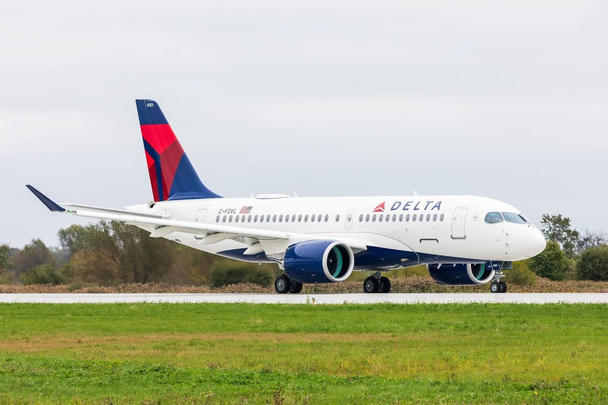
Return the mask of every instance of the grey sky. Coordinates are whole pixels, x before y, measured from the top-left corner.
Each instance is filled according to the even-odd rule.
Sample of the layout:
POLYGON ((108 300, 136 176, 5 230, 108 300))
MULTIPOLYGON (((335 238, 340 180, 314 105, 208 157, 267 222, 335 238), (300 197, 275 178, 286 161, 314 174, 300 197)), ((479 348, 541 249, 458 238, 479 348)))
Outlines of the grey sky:
POLYGON ((3 181, 0 216, 0 241, 19 247, 36 237, 57 245, 57 229, 85 221, 49 213, 23 185, 30 182, 56 200, 119 207, 152 199, 134 100, 143 97, 157 99, 203 181, 214 191, 224 196, 245 196, 251 193, 296 191, 300 195, 409 195, 414 188, 421 194, 477 194, 501 199, 520 208, 537 223, 543 212, 558 212, 570 216, 578 228, 599 231, 608 224, 606 173, 608 122, 608 3, 599 1, 461 1, 225 1, 97 2, 96 8, 79 1, 7 2, 0 13, 0 168, 3 181))

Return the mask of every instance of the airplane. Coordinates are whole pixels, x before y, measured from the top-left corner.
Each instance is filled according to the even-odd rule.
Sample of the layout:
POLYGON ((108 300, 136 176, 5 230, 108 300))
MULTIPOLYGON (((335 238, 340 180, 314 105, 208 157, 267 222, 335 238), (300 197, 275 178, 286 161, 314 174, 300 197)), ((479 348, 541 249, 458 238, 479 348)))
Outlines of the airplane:
POLYGON ((274 280, 277 293, 300 293, 304 283, 338 283, 347 280, 353 271, 370 271, 374 273, 362 282, 365 293, 389 293, 391 282, 384 274, 395 269, 424 265, 437 283, 448 285, 490 285, 491 293, 505 293, 504 270, 512 269, 512 262, 529 258, 542 252, 547 244, 542 232, 513 206, 491 198, 461 195, 332 197, 299 197, 282 194, 261 194, 244 198, 224 198, 208 189, 200 179, 157 103, 149 99, 137 99, 136 103, 153 197, 153 202, 114 209, 71 203, 56 203, 32 186, 26 186, 50 211, 121 222, 139 227, 149 232, 151 237, 161 237, 213 254, 242 261, 260 263, 276 263, 283 272, 274 280))

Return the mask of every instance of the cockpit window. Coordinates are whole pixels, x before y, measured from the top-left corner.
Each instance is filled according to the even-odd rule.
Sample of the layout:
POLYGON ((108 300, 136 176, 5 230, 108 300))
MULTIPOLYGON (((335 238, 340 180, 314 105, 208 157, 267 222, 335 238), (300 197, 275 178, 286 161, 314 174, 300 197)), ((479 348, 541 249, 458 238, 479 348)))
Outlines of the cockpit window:
POLYGON ((491 224, 499 223, 503 221, 503 218, 500 212, 490 212, 486 215, 485 219, 485 222, 491 224))
POLYGON ((506 221, 509 222, 519 224, 523 224, 527 223, 527 222, 524 217, 518 214, 504 212, 502 213, 506 221))

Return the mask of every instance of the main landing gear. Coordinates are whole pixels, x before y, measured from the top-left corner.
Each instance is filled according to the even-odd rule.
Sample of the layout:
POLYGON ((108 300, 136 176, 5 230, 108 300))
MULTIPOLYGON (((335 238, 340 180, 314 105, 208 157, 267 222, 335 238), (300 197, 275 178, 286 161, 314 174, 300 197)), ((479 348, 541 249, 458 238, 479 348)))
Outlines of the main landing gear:
POLYGON ((303 285, 301 282, 291 279, 286 275, 280 275, 275 281, 275 288, 276 292, 280 294, 291 293, 299 293, 302 291, 303 285))
POLYGON ((380 272, 378 272, 364 280, 363 287, 365 293, 388 293, 391 288, 391 284, 389 279, 380 275, 380 272))

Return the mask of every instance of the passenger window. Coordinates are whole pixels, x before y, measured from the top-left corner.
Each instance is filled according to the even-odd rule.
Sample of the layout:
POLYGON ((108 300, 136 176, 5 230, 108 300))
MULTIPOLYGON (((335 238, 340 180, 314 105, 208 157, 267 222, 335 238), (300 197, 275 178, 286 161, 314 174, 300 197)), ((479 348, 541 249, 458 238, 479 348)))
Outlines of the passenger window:
POLYGON ((219 214, 216 218, 216 222, 219 222, 220 221, 220 217, 219 214))
POLYGON ((433 216, 433 222, 436 222, 438 217, 439 216, 435 213, 433 216))
POLYGON ((378 217, 378 222, 382 222, 383 220, 383 214, 379 214, 378 217))
POLYGON ((290 216, 289 215, 285 215, 285 221, 286 223, 289 222, 290 216))
POLYGON ((291 222, 295 222, 296 220, 296 216, 297 215, 293 214, 292 213, 291 222))
POLYGON ((489 224, 493 224, 503 222, 503 218, 501 214, 498 212, 489 212, 486 216, 485 218, 485 222, 489 224))
POLYGON ((410 220, 410 214, 406 214, 405 218, 406 222, 409 222, 410 220))
POLYGON ((225 214, 222 218, 222 222, 224 222, 225 224, 227 217, 225 214))
POLYGON ((372 217, 372 222, 375 222, 376 220, 376 214, 373 214, 372 217))
POLYGON ((412 222, 416 222, 417 218, 417 214, 413 214, 412 217, 412 222))
POLYGON ((403 222, 403 218, 404 218, 403 214, 400 214, 399 217, 399 222, 403 222))
POLYGON ((370 214, 367 214, 365 217, 365 222, 369 222, 370 218, 370 214))
POLYGON ((395 222, 396 222, 397 216, 397 214, 393 214, 392 221, 395 222))
POLYGON ((321 222, 322 220, 322 215, 320 214, 318 214, 317 218, 317 222, 321 222))
POLYGON ((304 222, 308 222, 309 215, 305 215, 304 218, 304 222))
POLYGON ((298 216, 298 222, 301 222, 302 220, 302 216, 300 213, 298 216))
POLYGON ((363 218, 364 218, 363 214, 360 214, 359 218, 359 222, 363 222, 363 218))
POLYGON ((445 217, 446 216, 442 213, 440 216, 440 221, 443 222, 445 217))
POLYGON ((336 216, 336 222, 339 222, 340 218, 340 216, 338 213, 336 216))
POLYGON ((235 217, 235 223, 238 223, 239 221, 239 217, 237 214, 235 217))
POLYGON ((280 217, 278 218, 279 222, 282 222, 283 220, 283 215, 282 214, 278 216, 280 217))
POLYGON ((257 223, 258 219, 258 215, 256 215, 255 214, 254 219, 253 221, 257 223))
POLYGON ((426 221, 429 222, 431 217, 431 214, 427 214, 426 217, 426 221))
POLYGON ((317 215, 313 214, 310 219, 311 219, 311 222, 315 222, 315 218, 316 216, 317 215))
POLYGON ((229 222, 231 223, 233 219, 233 217, 234 216, 230 215, 228 221, 229 222))

